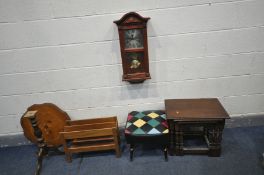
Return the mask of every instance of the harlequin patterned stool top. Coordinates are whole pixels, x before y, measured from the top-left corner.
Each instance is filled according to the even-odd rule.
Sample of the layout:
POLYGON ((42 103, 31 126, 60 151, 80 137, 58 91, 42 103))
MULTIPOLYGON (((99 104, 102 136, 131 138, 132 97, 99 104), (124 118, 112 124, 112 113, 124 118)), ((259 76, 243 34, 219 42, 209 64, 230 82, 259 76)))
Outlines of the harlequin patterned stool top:
POLYGON ((133 111, 128 114, 128 116, 125 130, 125 134, 138 135, 138 136, 142 135, 151 135, 168 134, 169 130, 168 129, 168 125, 166 119, 166 113, 165 115, 164 111, 145 111, 141 112, 135 111, 133 111))

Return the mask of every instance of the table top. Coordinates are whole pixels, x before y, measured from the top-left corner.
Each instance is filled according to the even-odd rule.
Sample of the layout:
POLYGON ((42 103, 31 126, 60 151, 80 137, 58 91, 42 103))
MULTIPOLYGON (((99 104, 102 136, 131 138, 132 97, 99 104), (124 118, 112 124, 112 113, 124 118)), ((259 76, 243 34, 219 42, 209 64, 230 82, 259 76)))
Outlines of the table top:
POLYGON ((38 143, 37 138, 34 133, 34 130, 30 121, 29 115, 35 114, 36 116, 37 123, 38 127, 42 133, 42 136, 44 140, 48 147, 58 147, 63 144, 62 140, 60 136, 60 132, 63 131, 65 125, 67 120, 71 120, 67 113, 62 110, 57 106, 51 103, 44 103, 42 104, 35 104, 29 107, 26 112, 21 118, 21 125, 23 129, 25 137, 29 139, 30 141, 34 143, 38 143), (28 113, 28 111, 38 111, 36 112, 37 113, 33 112, 28 113))
POLYGON ((204 98, 200 99, 166 99, 165 102, 165 107, 167 118, 167 119, 180 120, 200 120, 204 119, 205 120, 224 119, 228 119, 230 118, 228 114, 222 105, 217 98, 204 98))

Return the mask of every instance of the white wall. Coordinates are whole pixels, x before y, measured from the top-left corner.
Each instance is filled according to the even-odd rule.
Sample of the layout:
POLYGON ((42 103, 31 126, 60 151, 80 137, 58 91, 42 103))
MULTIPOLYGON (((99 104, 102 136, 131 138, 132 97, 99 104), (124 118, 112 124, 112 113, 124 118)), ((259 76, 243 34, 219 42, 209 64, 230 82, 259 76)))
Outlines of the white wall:
POLYGON ((228 112, 232 117, 264 113, 264 0, 258 0, 127 0, 0 0, 0 135, 15 134, 22 131, 19 121, 28 106, 37 103, 52 102, 68 112, 72 119, 117 115, 121 125, 125 123, 127 113, 132 110, 155 109, 164 109, 164 99, 171 98, 191 98, 218 97, 228 112), (121 80, 122 72, 117 28, 113 22, 129 11, 135 11, 143 16, 152 18, 148 24, 148 33, 151 80, 146 81, 142 84, 132 85, 121 80))

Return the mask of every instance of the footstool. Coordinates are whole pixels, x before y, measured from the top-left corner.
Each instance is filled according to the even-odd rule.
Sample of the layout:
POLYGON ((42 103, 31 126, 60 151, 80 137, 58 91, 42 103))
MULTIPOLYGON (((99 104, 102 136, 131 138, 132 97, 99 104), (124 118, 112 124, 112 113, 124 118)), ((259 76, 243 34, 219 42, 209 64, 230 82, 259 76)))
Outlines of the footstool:
POLYGON ((143 111, 141 112, 137 111, 133 111, 128 114, 125 130, 125 137, 128 144, 130 144, 130 161, 134 160, 133 159, 134 148, 135 144, 149 144, 154 145, 154 144, 162 146, 163 148, 165 158, 166 162, 168 158, 167 153, 167 149, 169 142, 169 132, 168 125, 166 119, 166 115, 164 111, 160 110, 154 110, 150 111, 143 111))

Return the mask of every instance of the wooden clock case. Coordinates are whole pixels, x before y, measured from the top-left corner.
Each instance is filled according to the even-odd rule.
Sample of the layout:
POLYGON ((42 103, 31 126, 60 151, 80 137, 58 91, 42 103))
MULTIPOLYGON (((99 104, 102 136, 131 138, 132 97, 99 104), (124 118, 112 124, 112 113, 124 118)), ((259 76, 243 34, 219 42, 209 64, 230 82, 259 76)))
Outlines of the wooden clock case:
POLYGON ((142 83, 147 79, 151 78, 149 71, 148 45, 147 38, 147 23, 150 18, 148 17, 145 18, 134 12, 131 12, 124 15, 121 19, 114 22, 118 27, 121 55, 122 59, 123 77, 123 81, 128 81, 131 83, 142 83))

